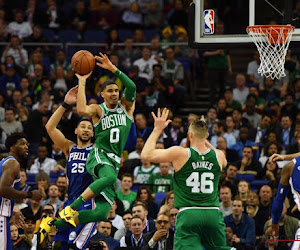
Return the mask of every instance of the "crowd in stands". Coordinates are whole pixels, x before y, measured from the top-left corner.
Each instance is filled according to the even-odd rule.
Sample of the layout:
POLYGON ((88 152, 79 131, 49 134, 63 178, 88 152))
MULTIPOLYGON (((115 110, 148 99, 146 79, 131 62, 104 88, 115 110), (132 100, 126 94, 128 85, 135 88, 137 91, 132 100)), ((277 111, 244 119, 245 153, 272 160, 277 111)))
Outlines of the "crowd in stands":
MULTIPOLYGON (((0 40, 9 43, 2 48, 0 71, 0 150, 2 157, 6 156, 5 140, 10 133, 24 131, 30 144, 28 161, 21 162, 21 189, 27 191, 33 188, 38 188, 43 191, 44 199, 38 203, 32 200, 20 200, 16 202, 16 210, 21 210, 25 217, 25 227, 21 230, 11 225, 12 242, 17 249, 29 249, 36 244, 34 235, 37 231, 41 217, 46 214, 55 217, 61 209, 67 193, 67 179, 65 175, 66 160, 63 153, 50 139, 45 129, 48 119, 61 103, 67 90, 78 84, 70 63, 71 55, 64 50, 44 43, 60 41, 60 31, 68 29, 78 32, 78 41, 84 41, 88 31, 93 30, 103 31, 107 50, 98 49, 108 54, 111 61, 135 82, 137 89, 134 119, 136 127, 137 139, 135 147, 123 152, 117 190, 117 197, 106 220, 98 222, 97 231, 91 240, 91 247, 100 243, 104 250, 135 245, 144 249, 172 249, 175 229, 175 220, 178 210, 174 208, 173 169, 170 163, 162 163, 157 166, 149 162, 141 162, 140 155, 144 145, 153 128, 153 122, 150 113, 160 107, 169 107, 172 121, 158 140, 156 148, 167 148, 174 145, 186 146, 188 126, 201 115, 190 113, 186 118, 178 112, 187 98, 186 73, 187 69, 179 59, 186 58, 191 63, 205 61, 211 92, 211 106, 205 115, 211 144, 225 152, 228 162, 220 183, 220 209, 223 213, 226 226, 227 245, 243 249, 288 249, 289 242, 264 243, 268 230, 271 206, 280 178, 280 172, 284 164, 270 162, 268 158, 274 153, 294 153, 300 150, 300 76, 299 63, 289 50, 286 59, 286 77, 279 80, 265 79, 258 74, 259 57, 257 51, 245 72, 236 73, 231 66, 230 54, 225 50, 196 51, 185 47, 172 46, 173 42, 187 42, 187 13, 184 1, 137 0, 63 1, 7 1, 0 0, 0 40), (231 85, 226 84, 227 76, 235 73, 235 83, 231 85), (145 29, 153 30, 152 36, 145 37, 145 29), (150 46, 134 45, 150 41, 150 46), (27 41, 37 44, 23 46, 27 41), (120 42, 125 44, 121 46, 112 45, 120 42), (119 36, 126 29, 127 35, 119 36)), ((280 239, 293 239, 300 215, 291 193, 286 200, 280 224, 280 239)), ((87 84, 86 92, 88 104, 101 103, 100 86, 106 81, 115 81, 122 92, 122 83, 110 72, 96 68, 87 84)), ((76 141, 75 129, 80 117, 75 107, 66 111, 58 127, 69 140, 76 141)), ((58 244, 51 245, 55 232, 46 239, 43 249, 60 249, 58 244)), ((223 34, 224 24, 220 21, 215 31, 223 34)))

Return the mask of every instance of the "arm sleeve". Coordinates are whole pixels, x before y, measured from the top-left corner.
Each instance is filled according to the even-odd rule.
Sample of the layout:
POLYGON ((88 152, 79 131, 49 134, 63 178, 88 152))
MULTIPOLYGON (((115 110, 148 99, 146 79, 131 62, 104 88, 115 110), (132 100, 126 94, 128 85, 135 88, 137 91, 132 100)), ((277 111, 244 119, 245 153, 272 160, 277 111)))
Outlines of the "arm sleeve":
POLYGON ((130 102, 134 102, 136 95, 136 86, 134 82, 125 74, 123 73, 118 69, 117 70, 114 74, 118 77, 124 86, 125 88, 124 92, 125 98, 126 101, 130 102))
POLYGON ((272 205, 271 214, 272 221, 274 224, 278 224, 279 221, 282 213, 283 208, 283 204, 288 192, 289 192, 290 188, 291 187, 287 186, 279 184, 277 191, 277 193, 272 205))
POLYGON ((135 123, 133 122, 131 126, 131 128, 125 145, 124 150, 126 150, 130 151, 135 149, 137 140, 137 136, 135 123))

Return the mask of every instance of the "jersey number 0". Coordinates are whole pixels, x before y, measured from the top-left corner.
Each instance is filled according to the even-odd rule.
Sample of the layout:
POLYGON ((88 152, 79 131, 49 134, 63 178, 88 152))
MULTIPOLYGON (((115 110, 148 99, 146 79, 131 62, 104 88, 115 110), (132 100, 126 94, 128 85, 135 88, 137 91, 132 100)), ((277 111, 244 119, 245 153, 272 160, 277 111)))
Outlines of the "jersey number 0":
POLYGON ((214 179, 214 175, 215 174, 206 172, 201 174, 198 172, 192 172, 190 176, 186 179, 186 186, 191 187, 192 187, 191 192, 194 193, 200 193, 198 192, 209 194, 213 192, 214 190, 214 185, 213 181, 214 179), (200 182, 199 180, 200 178, 200 182))

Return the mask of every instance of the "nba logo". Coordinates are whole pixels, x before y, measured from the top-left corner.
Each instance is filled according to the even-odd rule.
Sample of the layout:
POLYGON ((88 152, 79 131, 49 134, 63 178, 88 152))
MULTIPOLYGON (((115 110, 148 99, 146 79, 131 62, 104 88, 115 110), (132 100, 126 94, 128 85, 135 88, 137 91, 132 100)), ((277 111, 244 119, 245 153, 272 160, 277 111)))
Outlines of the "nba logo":
POLYGON ((204 10, 204 34, 214 34, 214 10, 210 9, 208 10, 204 10))

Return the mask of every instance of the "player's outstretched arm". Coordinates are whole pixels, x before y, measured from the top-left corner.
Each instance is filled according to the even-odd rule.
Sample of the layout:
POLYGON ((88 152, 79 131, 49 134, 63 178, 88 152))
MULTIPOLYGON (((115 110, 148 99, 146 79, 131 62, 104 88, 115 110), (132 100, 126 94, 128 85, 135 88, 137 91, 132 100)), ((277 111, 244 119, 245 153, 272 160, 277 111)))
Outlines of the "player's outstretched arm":
POLYGON ((276 197, 275 197, 273 202, 271 211, 272 225, 277 236, 278 232, 278 224, 282 213, 284 201, 288 193, 290 188, 289 184, 289 180, 292 174, 295 165, 293 161, 291 161, 285 165, 283 169, 282 169, 280 182, 277 191, 276 197))
POLYGON ((9 160, 3 164, 2 171, 2 175, 0 179, 0 196, 5 198, 14 200, 15 199, 21 199, 30 198, 36 200, 38 200, 42 199, 42 194, 40 191, 36 190, 32 191, 33 192, 20 191, 13 188, 12 185, 15 179, 19 177, 20 166, 17 160, 9 160))
POLYGON ((177 169, 177 165, 181 166, 177 163, 178 159, 187 159, 188 153, 186 149, 178 146, 171 147, 167 149, 156 149, 155 146, 158 139, 163 132, 166 126, 167 127, 171 120, 167 120, 169 111, 165 108, 162 112, 158 108, 157 117, 152 111, 152 115, 154 119, 154 128, 152 132, 146 142, 143 148, 141 155, 141 159, 145 161, 156 162, 154 163, 172 162, 174 168, 176 172, 177 169))
POLYGON ((85 87, 87 78, 93 73, 91 72, 88 74, 83 76, 76 73, 77 74, 75 74, 78 79, 78 84, 77 103, 77 110, 78 114, 82 115, 89 118, 95 116, 99 115, 97 116, 101 117, 102 112, 100 107, 97 104, 87 105, 85 91, 85 87))
POLYGON ((106 54, 99 53, 99 56, 95 56, 95 59, 99 62, 95 63, 102 68, 106 69, 110 71, 116 75, 121 81, 125 88, 124 93, 124 98, 122 98, 122 103, 126 108, 126 109, 130 114, 132 117, 133 113, 131 115, 131 108, 135 100, 136 94, 136 86, 134 82, 125 74, 118 69, 109 59, 106 54))
POLYGON ((67 93, 64 100, 64 104, 57 109, 50 118, 45 126, 48 133, 53 142, 63 151, 66 156, 68 155, 69 151, 69 147, 73 144, 75 144, 73 142, 65 138, 61 131, 57 129, 57 125, 58 125, 68 105, 72 105, 76 103, 77 99, 78 86, 71 88, 67 93))
POLYGON ((285 160, 287 161, 292 160, 297 157, 300 156, 300 152, 298 153, 290 154, 286 155, 274 154, 270 157, 270 160, 274 162, 277 161, 285 161, 285 160))

